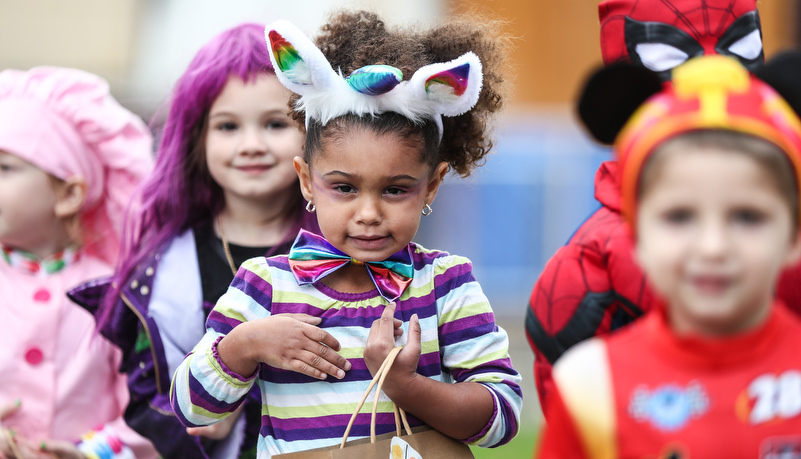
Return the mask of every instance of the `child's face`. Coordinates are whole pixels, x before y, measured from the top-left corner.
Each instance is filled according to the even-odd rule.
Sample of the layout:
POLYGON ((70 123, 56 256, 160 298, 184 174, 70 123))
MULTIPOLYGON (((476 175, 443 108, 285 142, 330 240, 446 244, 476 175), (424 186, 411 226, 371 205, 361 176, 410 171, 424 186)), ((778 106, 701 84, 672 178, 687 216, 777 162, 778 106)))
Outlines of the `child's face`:
POLYGON ((770 173, 754 159, 743 153, 729 151, 716 147, 696 148, 664 150, 643 190, 637 212, 637 255, 650 280, 667 302, 671 324, 679 334, 696 333, 709 336, 726 335, 746 330, 758 324, 767 314, 771 305, 774 287, 780 270, 797 258, 800 246, 786 198, 780 193, 770 173))
POLYGON ((283 195, 290 188, 296 186, 296 177, 292 162, 294 157, 302 154, 303 136, 296 124, 288 115, 288 101, 291 93, 271 74, 262 74, 246 83, 237 77, 232 76, 210 108, 207 133, 205 141, 207 166, 212 177, 222 188, 228 204, 235 200, 256 201, 260 202, 283 195))
POLYGON ((44 243, 52 242, 55 238, 55 232, 61 225, 55 210, 58 198, 50 177, 46 172, 15 155, 0 151, 0 242, 12 247, 34 252, 44 243))
POLYGON ((336 140, 327 139, 318 153, 313 158, 310 167, 300 158, 295 160, 304 198, 314 202, 319 225, 324 237, 339 250, 360 261, 382 261, 408 244, 417 232, 423 207, 433 201, 441 181, 447 171, 447 163, 440 163, 432 173, 431 166, 422 161, 420 147, 412 146, 391 133, 380 135, 364 128, 357 128, 336 140))

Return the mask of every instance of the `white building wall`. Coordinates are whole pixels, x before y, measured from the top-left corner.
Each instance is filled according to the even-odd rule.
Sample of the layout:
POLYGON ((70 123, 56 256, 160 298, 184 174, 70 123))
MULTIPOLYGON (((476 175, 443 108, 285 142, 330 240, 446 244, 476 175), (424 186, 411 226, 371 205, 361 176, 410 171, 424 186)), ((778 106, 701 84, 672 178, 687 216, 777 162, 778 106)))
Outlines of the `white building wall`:
POLYGON ((245 21, 267 23, 280 18, 289 20, 313 35, 330 13, 341 8, 370 10, 378 13, 391 24, 428 23, 440 20, 443 16, 445 0, 406 0, 399 2, 384 0, 100 0, 0 0, 0 69, 10 68, 25 69, 38 65, 54 65, 75 67, 96 73, 109 80, 114 94, 125 105, 148 117, 165 101, 175 81, 184 70, 197 50, 212 37, 223 30, 245 21))

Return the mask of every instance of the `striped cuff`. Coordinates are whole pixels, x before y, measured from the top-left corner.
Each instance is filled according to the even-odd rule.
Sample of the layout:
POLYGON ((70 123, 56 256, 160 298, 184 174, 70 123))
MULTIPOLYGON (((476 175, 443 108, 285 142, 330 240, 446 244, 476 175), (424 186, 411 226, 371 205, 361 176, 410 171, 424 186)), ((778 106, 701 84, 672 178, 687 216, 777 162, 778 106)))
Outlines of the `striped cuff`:
POLYGON ((224 335, 218 337, 212 345, 211 348, 212 355, 214 360, 223 372, 227 375, 239 381, 246 383, 252 381, 259 373, 262 364, 259 364, 253 374, 246 377, 239 374, 228 368, 226 364, 222 360, 219 355, 218 346, 219 342, 226 336, 224 335))

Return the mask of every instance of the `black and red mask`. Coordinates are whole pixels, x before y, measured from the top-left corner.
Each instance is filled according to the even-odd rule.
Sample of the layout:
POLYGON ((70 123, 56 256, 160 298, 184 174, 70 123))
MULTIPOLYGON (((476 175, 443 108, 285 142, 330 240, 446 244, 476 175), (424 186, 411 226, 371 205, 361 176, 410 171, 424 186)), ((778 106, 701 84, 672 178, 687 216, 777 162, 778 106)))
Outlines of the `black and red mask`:
POLYGON ((660 74, 665 79, 669 79, 671 69, 693 57, 711 54, 719 54, 736 58, 747 68, 752 71, 760 67, 764 60, 760 22, 755 0, 604 0, 598 5, 601 30, 601 46, 604 63, 628 62, 645 67, 660 74))

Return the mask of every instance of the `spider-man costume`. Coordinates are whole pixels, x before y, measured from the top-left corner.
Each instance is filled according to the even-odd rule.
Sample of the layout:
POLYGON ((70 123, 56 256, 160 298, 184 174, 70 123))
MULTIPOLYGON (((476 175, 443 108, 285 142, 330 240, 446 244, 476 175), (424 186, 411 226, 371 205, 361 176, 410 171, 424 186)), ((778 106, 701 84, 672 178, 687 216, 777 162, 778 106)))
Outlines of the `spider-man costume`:
MULTIPOLYGON (((596 175, 595 196, 602 206, 580 226, 568 243, 549 260, 532 291, 525 323, 528 340, 535 354, 535 379, 543 411, 547 414, 548 395, 553 389, 551 366, 568 348, 590 337, 607 333, 629 323, 653 307, 654 297, 633 257, 633 242, 621 215, 616 161, 607 161, 601 165, 596 175)), ((671 69, 692 57, 704 54, 722 54, 735 57, 751 70, 763 63, 760 23, 755 0, 606 0, 599 4, 602 55, 606 66, 618 62, 629 62, 647 67, 667 79, 671 69)), ((801 281, 793 281, 801 275, 801 266, 783 277, 777 293, 792 309, 801 310, 801 281)))
POLYGON ((749 71, 759 67, 764 61, 759 17, 755 0, 608 0, 599 3, 599 16, 601 24, 601 47, 604 63, 628 62, 648 68, 659 73, 667 79, 671 69, 690 58, 706 54, 718 54, 736 57, 749 71))

